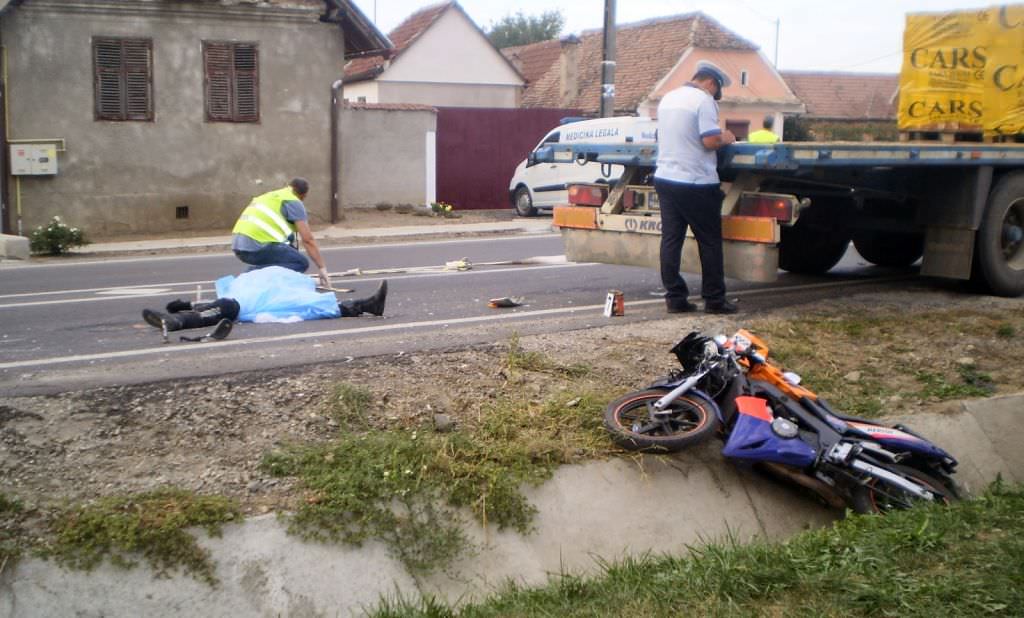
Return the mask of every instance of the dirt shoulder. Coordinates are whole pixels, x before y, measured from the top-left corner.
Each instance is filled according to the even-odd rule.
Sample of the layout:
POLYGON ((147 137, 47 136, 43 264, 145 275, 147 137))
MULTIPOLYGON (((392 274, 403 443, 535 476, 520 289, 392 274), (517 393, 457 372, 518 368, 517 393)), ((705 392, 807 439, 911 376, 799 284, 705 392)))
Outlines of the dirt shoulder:
POLYGON ((932 291, 911 291, 897 294, 868 294, 734 318, 678 317, 557 334, 525 337, 517 343, 533 360, 526 364, 509 363, 509 341, 436 353, 380 357, 296 370, 239 374, 202 380, 95 389, 42 397, 10 398, 0 404, 0 491, 32 504, 49 504, 171 485, 236 498, 248 514, 291 507, 304 497, 288 480, 271 478, 258 470, 262 455, 283 444, 327 441, 343 429, 333 411, 338 385, 354 385, 371 392, 369 426, 433 429, 439 413, 467 432, 486 415, 495 399, 512 396, 537 403, 553 398, 569 400, 585 391, 611 398, 644 386, 674 366, 669 347, 690 329, 714 334, 748 326, 765 338, 786 367, 804 375, 806 384, 848 412, 904 415, 950 408, 957 399, 1020 392, 1024 383, 1024 304, 1020 300, 961 296, 932 291))

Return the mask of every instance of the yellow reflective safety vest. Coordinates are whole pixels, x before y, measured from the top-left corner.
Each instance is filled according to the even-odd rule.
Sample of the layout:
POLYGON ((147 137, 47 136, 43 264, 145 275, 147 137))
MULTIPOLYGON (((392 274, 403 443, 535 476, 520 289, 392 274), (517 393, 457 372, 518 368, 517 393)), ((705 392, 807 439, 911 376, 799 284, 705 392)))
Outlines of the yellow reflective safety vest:
POLYGON ((748 143, 771 144, 779 142, 780 138, 770 130, 762 129, 751 133, 748 137, 748 143))
POLYGON ((261 243, 277 242, 282 243, 289 243, 289 237, 297 231, 295 225, 283 217, 281 210, 282 204, 287 201, 299 201, 291 187, 286 187, 281 189, 266 193, 253 198, 249 205, 243 210, 232 231, 236 234, 241 234, 261 243))

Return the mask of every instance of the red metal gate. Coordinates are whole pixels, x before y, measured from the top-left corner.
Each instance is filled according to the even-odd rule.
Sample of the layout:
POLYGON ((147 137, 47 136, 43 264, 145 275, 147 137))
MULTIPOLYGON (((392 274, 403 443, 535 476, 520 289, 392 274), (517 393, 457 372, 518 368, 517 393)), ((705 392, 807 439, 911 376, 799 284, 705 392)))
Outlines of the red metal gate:
POLYGON ((579 115, 579 110, 542 108, 514 109, 471 108, 438 108, 437 125, 437 200, 454 205, 456 210, 502 209, 511 207, 508 191, 509 182, 516 167, 537 144, 546 132, 558 125, 562 118, 579 115))

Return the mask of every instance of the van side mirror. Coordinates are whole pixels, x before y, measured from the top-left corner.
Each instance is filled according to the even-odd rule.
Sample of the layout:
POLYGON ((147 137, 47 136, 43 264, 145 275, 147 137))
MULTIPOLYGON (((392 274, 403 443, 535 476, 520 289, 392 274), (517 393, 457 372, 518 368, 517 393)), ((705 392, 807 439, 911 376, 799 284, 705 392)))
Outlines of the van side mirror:
POLYGON ((526 167, 530 167, 537 164, 536 151, 532 151, 528 154, 526 167))

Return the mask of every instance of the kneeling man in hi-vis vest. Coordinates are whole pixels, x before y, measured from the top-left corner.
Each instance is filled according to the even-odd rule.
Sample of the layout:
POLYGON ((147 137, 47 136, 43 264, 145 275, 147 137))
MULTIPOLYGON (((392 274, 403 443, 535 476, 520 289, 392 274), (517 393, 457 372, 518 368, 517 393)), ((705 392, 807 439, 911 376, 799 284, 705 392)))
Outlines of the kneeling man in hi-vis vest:
POLYGON ((303 202, 309 190, 309 182, 303 178, 293 178, 287 187, 256 196, 243 211, 233 229, 232 249, 237 257, 243 262, 250 265, 250 270, 276 265, 301 273, 308 269, 309 260, 297 250, 297 240, 300 239, 309 256, 317 266, 320 284, 324 287, 330 287, 330 282, 324 261, 308 223, 308 216, 303 202))

